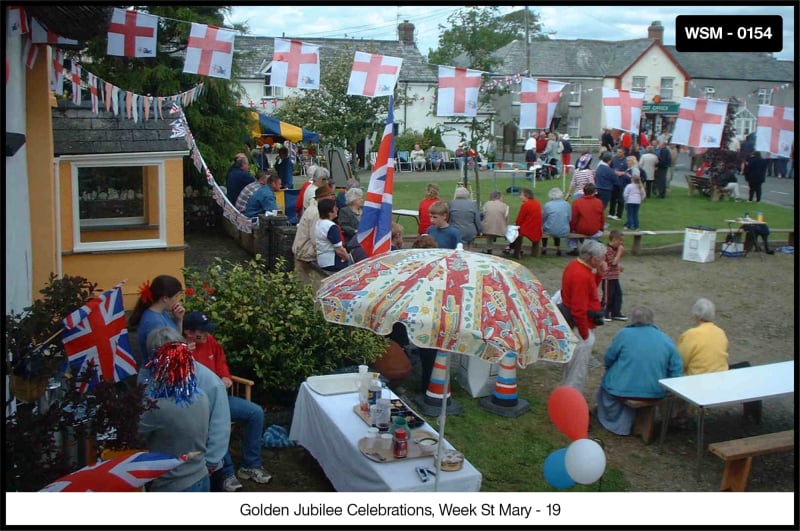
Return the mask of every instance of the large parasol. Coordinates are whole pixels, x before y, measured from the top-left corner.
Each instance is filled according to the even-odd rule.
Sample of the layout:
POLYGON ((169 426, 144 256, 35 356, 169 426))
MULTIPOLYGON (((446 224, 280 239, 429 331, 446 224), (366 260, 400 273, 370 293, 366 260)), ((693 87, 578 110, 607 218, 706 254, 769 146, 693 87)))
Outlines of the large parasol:
MULTIPOLYGON (((538 360, 560 363, 568 362, 578 341, 542 285, 527 268, 515 262, 491 255, 459 250, 445 249, 412 249, 392 251, 357 263, 323 280, 316 296, 326 321, 369 329, 381 335, 389 335, 395 322, 405 324, 410 342, 421 348, 435 348, 443 352, 476 356, 494 363, 511 354, 515 355, 517 365, 521 368, 538 360)), ((439 435, 443 439, 447 401, 443 399, 439 435)))

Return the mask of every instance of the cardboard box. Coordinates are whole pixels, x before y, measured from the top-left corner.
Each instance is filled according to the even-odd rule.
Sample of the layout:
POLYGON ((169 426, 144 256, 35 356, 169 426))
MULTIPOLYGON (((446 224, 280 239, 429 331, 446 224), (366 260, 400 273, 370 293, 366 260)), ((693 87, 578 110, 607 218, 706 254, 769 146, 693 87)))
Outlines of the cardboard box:
POLYGON ((490 363, 478 357, 465 355, 459 355, 459 370, 457 375, 457 379, 460 385, 474 398, 478 398, 488 396, 493 392, 495 387, 499 368, 499 363, 490 363))
POLYGON ((685 231, 685 236, 682 259, 686 261, 690 261, 702 263, 714 261, 716 238, 716 229, 711 229, 703 227, 687 227, 685 231))

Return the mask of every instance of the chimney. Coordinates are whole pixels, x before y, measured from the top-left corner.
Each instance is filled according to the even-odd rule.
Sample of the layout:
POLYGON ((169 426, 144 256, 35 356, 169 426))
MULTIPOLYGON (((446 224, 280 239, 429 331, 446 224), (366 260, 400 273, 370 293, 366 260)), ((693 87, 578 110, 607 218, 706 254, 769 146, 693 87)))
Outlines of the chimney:
POLYGON ((401 44, 413 46, 414 44, 414 34, 415 26, 407 20, 405 20, 398 25, 398 38, 401 44))
POLYGON ((657 20, 652 22, 648 29, 648 39, 653 39, 663 43, 663 38, 664 28, 661 23, 662 22, 657 20))

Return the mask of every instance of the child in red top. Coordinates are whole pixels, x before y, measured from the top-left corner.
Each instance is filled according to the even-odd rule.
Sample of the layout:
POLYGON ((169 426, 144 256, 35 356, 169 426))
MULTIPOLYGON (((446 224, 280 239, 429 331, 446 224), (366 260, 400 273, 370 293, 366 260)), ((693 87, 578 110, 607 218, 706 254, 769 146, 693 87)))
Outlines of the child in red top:
POLYGON ((624 251, 622 231, 616 230, 612 230, 609 234, 609 241, 606 254, 605 261, 608 267, 603 277, 602 283, 604 315, 604 321, 618 320, 621 321, 627 321, 627 317, 621 313, 622 299, 622 292, 619 281, 619 274, 625 270, 620 261, 624 251))

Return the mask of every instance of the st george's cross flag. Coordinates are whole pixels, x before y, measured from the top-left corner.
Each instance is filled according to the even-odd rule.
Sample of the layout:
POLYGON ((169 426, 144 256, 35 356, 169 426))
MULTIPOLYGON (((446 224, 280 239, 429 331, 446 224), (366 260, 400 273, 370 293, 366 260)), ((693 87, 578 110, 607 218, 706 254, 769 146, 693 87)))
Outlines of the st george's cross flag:
POLYGON ((158 16, 138 12, 134 10, 126 10, 114 8, 108 28, 107 43, 107 55, 134 57, 156 57, 156 52, 158 21, 158 16))
POLYGON ((191 454, 178 457, 164 453, 137 452, 132 454, 123 456, 89 465, 56 480, 44 487, 38 492, 129 492, 140 488, 150 481, 157 478, 184 463, 189 459, 200 457, 191 454))
POLYGON ((357 232, 358 241, 368 257, 389 252, 391 248, 391 235, 395 147, 393 132, 393 96, 390 95, 386 123, 362 209, 362 213, 357 232))
POLYGON ((117 382, 138 372, 136 362, 133 356, 126 326, 122 289, 122 283, 92 299, 63 319, 65 330, 62 336, 62 340, 73 374, 79 374, 93 361, 98 373, 91 382, 81 384, 81 393, 94 386, 101 376, 104 380, 117 382))
POLYGON ((37 44, 66 45, 74 46, 78 45, 78 40, 66 38, 48 30, 36 19, 32 18, 31 21, 31 29, 32 43, 37 44))
POLYGON ((438 66, 438 75, 437 116, 468 116, 473 117, 477 115, 479 89, 482 81, 480 71, 459 67, 438 66))
POLYGON ((356 51, 349 81, 347 94, 371 97, 380 97, 392 95, 399 76, 402 63, 402 58, 372 54, 356 51))
POLYGON ((681 101, 677 118, 671 139, 671 143, 698 148, 720 148, 721 144, 728 102, 719 100, 684 97, 681 101))
POLYGON ((783 157, 790 157, 792 145, 794 141, 794 108, 759 104, 756 128, 756 142, 755 149, 760 152, 766 152, 783 157))
POLYGON ((81 71, 82 69, 80 65, 73 61, 71 66, 71 70, 69 75, 69 79, 72 84, 72 102, 77 105, 80 105, 81 99, 81 71))
POLYGON ((549 129, 550 123, 554 115, 555 109, 563 89, 568 83, 532 78, 523 78, 520 93, 520 116, 519 127, 523 129, 549 129))
POLYGON ((319 46, 295 40, 275 38, 270 85, 275 86, 319 90, 320 82, 319 46))
POLYGON ((641 111, 644 99, 644 92, 613 89, 604 87, 602 90, 603 106, 606 118, 606 127, 612 129, 616 129, 629 132, 633 134, 638 134, 641 117, 641 111))
POLYGON ((192 23, 191 29, 187 45, 183 72, 212 77, 230 79, 234 47, 235 32, 209 25, 192 23))

